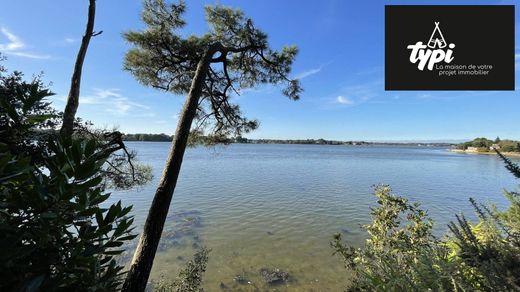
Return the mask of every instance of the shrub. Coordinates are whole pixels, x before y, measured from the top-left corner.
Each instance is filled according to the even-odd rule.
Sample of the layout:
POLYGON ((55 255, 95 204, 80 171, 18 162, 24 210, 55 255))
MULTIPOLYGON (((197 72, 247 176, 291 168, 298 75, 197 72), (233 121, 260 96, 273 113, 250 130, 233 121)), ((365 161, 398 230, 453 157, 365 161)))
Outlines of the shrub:
POLYGON ((449 272, 457 268, 449 258, 449 249, 438 241, 432 234, 433 223, 424 210, 420 209, 418 204, 409 203, 407 199, 391 194, 391 190, 388 186, 382 185, 375 188, 378 206, 372 209, 372 223, 363 227, 368 233, 369 237, 362 248, 357 248, 343 244, 340 233, 335 236, 332 246, 343 259, 346 267, 351 274, 352 280, 347 290, 352 291, 421 291, 429 289, 438 290, 449 290, 454 286, 458 287, 465 286, 460 279, 454 279, 449 272))
MULTIPOLYGON (((352 279, 346 290, 351 291, 520 291, 520 194, 516 192, 504 192, 510 203, 509 209, 500 212, 494 205, 489 207, 470 200, 479 218, 479 222, 471 223, 462 215, 456 215, 456 221, 449 224, 450 233, 440 240, 432 236, 433 223, 424 210, 420 209, 417 203, 411 204, 403 197, 392 195, 389 186, 378 186, 375 190, 378 206, 372 209, 372 223, 362 227, 367 231, 369 236, 363 247, 357 248, 342 242, 341 234, 337 234, 331 244, 337 254, 341 256, 352 279)), ((499 153, 506 164, 506 168, 513 173, 515 177, 520 178, 520 167, 499 153)))
POLYGON ((114 290, 119 284, 122 267, 117 265, 114 256, 122 252, 119 248, 126 240, 134 239, 135 235, 130 234, 133 219, 127 216, 131 207, 121 208, 121 201, 106 208, 98 206, 109 198, 109 194, 103 193, 102 178, 97 174, 110 153, 96 150, 96 145, 94 140, 63 143, 59 141, 50 143, 49 147, 52 152, 42 158, 46 171, 41 170, 32 165, 29 158, 14 156, 6 150, 5 144, 0 146, 0 244, 2 251, 0 258, 0 290, 5 291, 13 290, 33 291, 38 289, 45 291, 67 289, 88 290, 114 290))
MULTIPOLYGON (((62 121, 62 113, 56 111, 46 99, 54 94, 45 87, 39 76, 28 82, 23 79, 23 74, 17 71, 7 74, 7 70, 0 66, 0 143, 4 143, 11 153, 29 156, 35 165, 40 165, 41 153, 45 152, 49 141, 57 137, 62 121)), ((105 164, 100 170, 104 179, 103 183, 109 186, 120 189, 127 189, 139 185, 144 185, 152 179, 151 168, 136 161, 136 153, 127 149, 122 140, 122 133, 115 131, 110 131, 94 129, 90 122, 83 122, 79 117, 75 121, 75 131, 73 139, 92 139, 97 140, 100 147, 111 148, 111 153, 105 164)))
POLYGON ((133 219, 128 215, 132 207, 122 207, 120 201, 104 208, 100 205, 106 202, 111 194, 105 193, 107 163, 113 159, 116 152, 121 150, 118 141, 106 136, 102 139, 81 136, 64 138, 58 136, 55 127, 59 125, 61 118, 45 100, 51 93, 38 78, 30 82, 23 81, 20 72, 6 76, 4 68, 0 68, 0 247, 0 291, 71 291, 114 291, 121 282, 122 267, 117 265, 114 256, 122 252, 120 248, 124 242, 134 238, 131 227, 133 219))

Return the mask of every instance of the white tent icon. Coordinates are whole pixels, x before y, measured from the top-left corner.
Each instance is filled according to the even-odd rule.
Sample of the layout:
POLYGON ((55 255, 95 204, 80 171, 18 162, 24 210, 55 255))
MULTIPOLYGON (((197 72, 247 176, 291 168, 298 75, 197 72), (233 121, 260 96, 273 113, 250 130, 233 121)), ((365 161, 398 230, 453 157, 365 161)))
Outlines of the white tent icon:
POLYGON ((437 47, 441 49, 447 46, 447 44, 439 27, 439 22, 435 22, 435 27, 430 38, 428 42, 428 47, 434 49, 437 47))

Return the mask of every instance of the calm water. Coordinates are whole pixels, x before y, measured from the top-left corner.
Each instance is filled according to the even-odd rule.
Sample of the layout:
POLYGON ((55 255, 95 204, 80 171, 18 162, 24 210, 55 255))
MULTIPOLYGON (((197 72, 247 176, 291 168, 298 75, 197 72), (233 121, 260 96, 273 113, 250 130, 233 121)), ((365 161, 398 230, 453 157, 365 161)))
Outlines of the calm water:
MULTIPOLYGON (((437 233, 441 234, 457 212, 474 215, 467 198, 474 197, 480 202, 495 202, 499 207, 507 205, 501 194, 503 189, 517 188, 517 183, 495 156, 452 153, 440 148, 370 146, 266 145, 239 144, 212 148, 196 148, 187 150, 165 229, 166 233, 155 261, 152 278, 175 277, 179 267, 194 253, 194 248, 204 245, 212 249, 204 284, 206 291, 222 291, 221 283, 233 291, 341 291, 347 278, 340 259, 333 255, 329 243, 334 233, 342 232, 346 240, 353 244, 361 244, 365 236, 358 226, 369 221, 369 207, 375 204, 371 186, 380 183, 390 184, 396 193, 421 202, 436 222, 437 233), (281 286, 266 286, 258 273, 264 267, 281 269, 290 273, 290 282, 281 286), (239 275, 251 283, 240 284, 232 279, 239 275)), ((134 205, 134 213, 138 227, 142 226, 169 149, 170 143, 134 142, 127 145, 138 151, 140 159, 153 167, 155 177, 152 183, 142 189, 125 192, 114 192, 111 199, 134 205)))

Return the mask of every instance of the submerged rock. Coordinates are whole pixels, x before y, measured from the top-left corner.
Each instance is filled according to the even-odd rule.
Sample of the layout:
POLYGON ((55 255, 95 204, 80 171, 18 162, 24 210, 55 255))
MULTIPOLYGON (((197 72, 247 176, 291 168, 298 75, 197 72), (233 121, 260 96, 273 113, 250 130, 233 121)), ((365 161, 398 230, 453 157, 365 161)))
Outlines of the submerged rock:
POLYGON ((180 232, 172 230, 164 230, 162 234, 161 239, 170 240, 178 239, 178 238, 182 237, 182 234, 180 232))
POLYGON ((182 219, 181 224, 181 226, 188 227, 201 227, 202 225, 201 217, 199 216, 190 216, 182 219))
POLYGON ((178 221, 176 220, 181 219, 190 216, 195 216, 199 217, 202 213, 201 211, 195 210, 182 210, 171 214, 167 216, 168 219, 178 221))
MULTIPOLYGON (((167 216, 166 224, 162 233, 161 239, 158 247, 158 251, 164 252, 174 247, 188 247, 190 246, 197 249, 204 245, 199 233, 200 228, 203 226, 203 221, 201 216, 202 212, 195 210, 185 210, 173 213, 167 216)), ((132 258, 138 242, 139 237, 127 243, 122 247, 125 251, 121 254, 116 257, 118 264, 124 265, 128 263, 132 258)), ((182 259, 183 262, 186 259, 182 259)))
POLYGON ((264 281, 269 284, 280 284, 288 281, 289 277, 289 273, 281 270, 279 269, 273 269, 264 268, 260 269, 260 274, 264 281))
POLYGON ((180 246, 191 246, 196 249, 200 247, 203 243, 198 233, 198 230, 202 225, 201 211, 192 210, 194 211, 181 211, 170 214, 167 218, 167 224, 164 228, 159 246, 159 251, 165 251, 173 247, 180 246))
POLYGON ((241 275, 237 275, 233 278, 233 282, 234 281, 237 283, 242 285, 251 284, 251 283, 248 279, 241 275))
POLYGON ((352 235, 356 233, 356 232, 351 230, 347 228, 342 228, 341 231, 342 233, 348 235, 352 235))

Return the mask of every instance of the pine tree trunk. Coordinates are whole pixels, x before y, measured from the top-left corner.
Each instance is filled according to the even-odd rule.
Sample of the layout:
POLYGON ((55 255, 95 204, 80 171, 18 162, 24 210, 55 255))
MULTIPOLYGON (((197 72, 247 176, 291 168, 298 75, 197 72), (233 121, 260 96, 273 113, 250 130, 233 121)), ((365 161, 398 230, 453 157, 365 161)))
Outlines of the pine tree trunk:
POLYGON ((181 114, 172 145, 159 185, 157 189, 148 214, 143 231, 133 258, 131 266, 124 284, 122 290, 127 292, 132 291, 144 291, 151 271, 155 255, 161 236, 173 194, 176 185, 184 154, 187 144, 192 122, 196 114, 199 100, 212 57, 212 49, 208 49, 199 62, 185 103, 181 114))
POLYGON ((88 19, 84 36, 83 36, 76 60, 71 82, 71 86, 69 92, 65 109, 63 115, 63 124, 60 132, 63 136, 68 137, 72 135, 73 131, 73 125, 75 117, 79 104, 80 86, 82 70, 83 65, 90 40, 93 35, 96 5, 95 0, 89 0, 89 4, 88 19))

